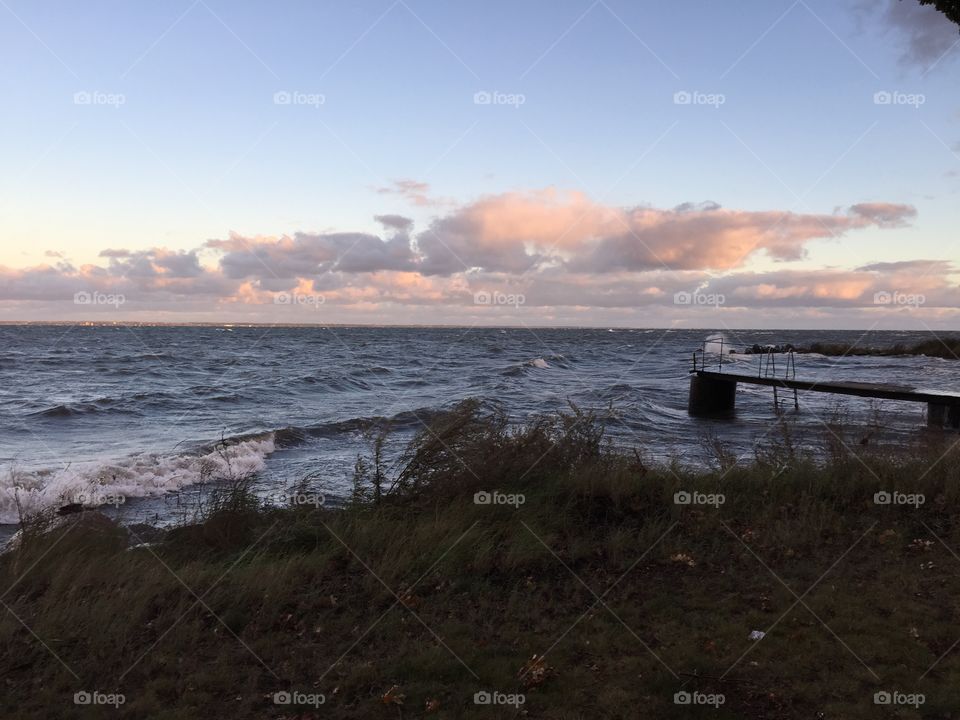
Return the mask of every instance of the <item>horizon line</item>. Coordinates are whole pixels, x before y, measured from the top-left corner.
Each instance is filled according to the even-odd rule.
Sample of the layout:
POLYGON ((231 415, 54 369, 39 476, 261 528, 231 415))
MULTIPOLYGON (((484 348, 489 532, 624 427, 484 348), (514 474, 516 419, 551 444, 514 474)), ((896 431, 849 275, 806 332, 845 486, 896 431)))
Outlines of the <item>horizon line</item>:
POLYGON ((935 330, 928 328, 919 329, 897 328, 837 327, 802 328, 726 327, 720 330, 716 326, 658 327, 603 325, 504 325, 433 323, 417 324, 387 323, 294 323, 187 321, 178 322, 126 320, 118 321, 65 320, 0 320, 0 327, 47 326, 116 327, 174 327, 243 328, 266 327, 289 328, 360 328, 383 329, 457 329, 550 330, 597 330, 692 331, 736 332, 742 331, 783 332, 808 332, 923 333, 935 335, 939 332, 948 333, 960 333, 960 328, 935 330))

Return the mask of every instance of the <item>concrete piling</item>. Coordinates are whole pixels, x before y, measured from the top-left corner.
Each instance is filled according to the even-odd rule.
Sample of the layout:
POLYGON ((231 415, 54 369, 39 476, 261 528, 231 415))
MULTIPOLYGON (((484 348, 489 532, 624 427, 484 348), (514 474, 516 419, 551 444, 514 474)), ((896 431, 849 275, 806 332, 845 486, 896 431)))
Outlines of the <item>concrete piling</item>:
POLYGON ((931 402, 928 402, 928 426, 935 427, 945 427, 955 429, 960 429, 960 405, 949 405, 931 402))
POLYGON ((690 387, 688 401, 688 414, 695 416, 720 417, 734 415, 737 381, 692 375, 690 379, 690 387))

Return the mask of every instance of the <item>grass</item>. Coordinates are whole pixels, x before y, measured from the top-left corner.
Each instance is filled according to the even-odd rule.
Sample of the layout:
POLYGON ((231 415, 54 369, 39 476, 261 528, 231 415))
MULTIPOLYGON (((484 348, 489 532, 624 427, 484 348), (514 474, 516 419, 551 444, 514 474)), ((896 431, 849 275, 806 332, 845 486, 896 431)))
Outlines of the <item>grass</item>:
POLYGON ((169 532, 159 544, 131 548, 127 531, 94 512, 70 516, 60 525, 37 521, 0 561, 3 613, 0 625, 1 716, 6 717, 295 718, 500 717, 951 718, 960 706, 960 624, 957 619, 960 573, 960 465, 952 436, 933 434, 925 445, 893 453, 861 442, 837 443, 825 463, 797 454, 786 431, 748 464, 737 464, 718 444, 715 470, 652 466, 640 454, 618 452, 604 442, 602 422, 579 410, 514 427, 498 409, 468 401, 420 435, 396 468, 384 467, 380 452, 358 464, 355 496, 343 509, 265 507, 254 500, 244 479, 226 487, 201 520, 169 532), (122 693, 125 702, 115 709, 74 704, 75 692, 122 693), (920 708, 875 706, 874 692, 923 693, 920 708), (677 705, 678 691, 725 698, 719 708, 677 705), (875 492, 924 495, 920 506, 875 504, 875 492), (718 506, 676 504, 676 492, 725 496, 718 506), (476 705, 475 694, 486 691, 519 704, 476 705), (475 494, 494 491, 514 504, 476 504, 475 494), (277 692, 298 693, 299 706, 274 704, 277 692), (747 639, 753 629, 767 632, 759 642, 747 639))

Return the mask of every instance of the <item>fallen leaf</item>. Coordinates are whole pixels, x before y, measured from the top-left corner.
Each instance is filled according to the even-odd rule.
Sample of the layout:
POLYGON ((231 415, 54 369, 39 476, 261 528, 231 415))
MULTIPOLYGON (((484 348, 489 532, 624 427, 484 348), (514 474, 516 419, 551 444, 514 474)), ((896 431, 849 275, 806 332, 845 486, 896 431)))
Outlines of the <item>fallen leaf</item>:
POLYGON ((420 606, 421 602, 420 598, 410 593, 405 593, 400 596, 400 600, 403 605, 411 609, 415 609, 420 606))
POLYGON ((381 698, 382 703, 388 705, 394 704, 395 705, 403 705, 403 701, 405 697, 398 686, 393 685, 385 692, 381 698))
POLYGON ((546 664, 543 656, 533 655, 531 659, 522 667, 517 676, 524 684, 528 688, 534 687, 541 684, 553 673, 554 669, 546 664))

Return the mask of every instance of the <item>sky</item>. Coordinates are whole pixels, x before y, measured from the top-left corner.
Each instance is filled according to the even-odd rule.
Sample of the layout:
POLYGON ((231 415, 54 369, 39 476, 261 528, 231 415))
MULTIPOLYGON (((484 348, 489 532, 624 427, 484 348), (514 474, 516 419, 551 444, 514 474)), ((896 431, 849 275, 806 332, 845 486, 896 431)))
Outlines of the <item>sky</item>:
POLYGON ((960 181, 960 30, 935 10, 910 0, 752 0, 670 3, 627 0, 491 0, 475 3, 411 0, 301 1, 177 0, 156 4, 97 0, 83 4, 44 0, 0 0, 0 86, 5 108, 0 118, 0 321, 93 321, 721 327, 960 329, 960 249, 957 236, 960 181))

